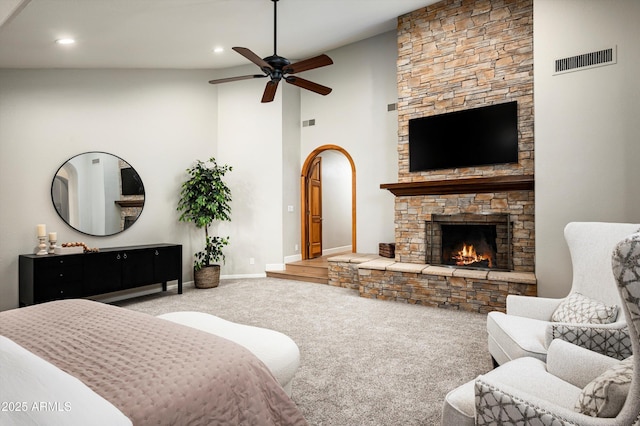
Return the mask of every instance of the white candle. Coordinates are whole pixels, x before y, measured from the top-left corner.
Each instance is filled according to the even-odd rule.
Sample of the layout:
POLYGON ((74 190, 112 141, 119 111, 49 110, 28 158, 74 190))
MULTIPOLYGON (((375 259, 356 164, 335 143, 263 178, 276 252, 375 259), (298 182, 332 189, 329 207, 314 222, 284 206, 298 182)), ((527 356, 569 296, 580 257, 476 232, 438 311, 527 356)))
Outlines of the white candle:
POLYGON ((49 235, 49 241, 57 241, 57 233, 55 232, 50 232, 49 235))
POLYGON ((40 237, 45 237, 46 235, 46 225, 44 224, 38 224, 37 227, 37 236, 40 237))

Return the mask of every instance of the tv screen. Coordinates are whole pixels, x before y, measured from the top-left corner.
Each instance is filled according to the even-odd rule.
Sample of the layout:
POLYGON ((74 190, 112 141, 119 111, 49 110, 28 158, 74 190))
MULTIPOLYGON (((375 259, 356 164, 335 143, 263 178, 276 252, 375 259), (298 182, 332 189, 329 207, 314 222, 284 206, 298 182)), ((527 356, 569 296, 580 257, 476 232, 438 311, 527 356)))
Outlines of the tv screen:
POLYGON ((518 163, 517 101, 510 102, 409 120, 409 168, 411 172, 512 163, 518 163))
POLYGON ((125 168, 121 168, 122 191, 122 195, 144 195, 144 187, 142 182, 140 178, 134 169, 130 167, 125 168))

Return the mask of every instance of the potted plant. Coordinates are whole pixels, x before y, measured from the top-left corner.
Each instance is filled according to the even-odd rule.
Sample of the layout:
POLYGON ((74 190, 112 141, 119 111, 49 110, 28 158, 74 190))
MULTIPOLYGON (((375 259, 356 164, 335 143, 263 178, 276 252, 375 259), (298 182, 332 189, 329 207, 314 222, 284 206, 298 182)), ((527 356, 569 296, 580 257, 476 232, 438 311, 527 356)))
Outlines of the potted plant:
POLYGON ((186 171, 190 177, 181 185, 181 195, 177 209, 181 214, 178 220, 186 222, 193 222, 197 228, 204 228, 205 234, 205 249, 194 254, 194 280, 196 288, 210 288, 219 286, 220 265, 214 263, 226 259, 221 249, 228 244, 229 237, 209 236, 209 226, 215 221, 230 221, 230 213, 231 191, 223 180, 224 175, 233 168, 227 165, 219 166, 213 156, 206 162, 198 161, 186 171))

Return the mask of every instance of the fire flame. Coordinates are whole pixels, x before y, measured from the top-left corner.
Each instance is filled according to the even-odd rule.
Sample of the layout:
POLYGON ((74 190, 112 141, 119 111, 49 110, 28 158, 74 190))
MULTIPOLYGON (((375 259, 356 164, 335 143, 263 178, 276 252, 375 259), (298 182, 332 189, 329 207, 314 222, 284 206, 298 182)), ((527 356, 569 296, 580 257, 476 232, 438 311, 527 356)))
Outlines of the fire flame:
POLYGON ((452 259, 455 260, 455 264, 459 266, 464 266, 483 261, 488 261, 488 266, 489 268, 493 267, 492 262, 492 256, 485 254, 478 254, 475 249, 473 245, 467 245, 465 242, 462 249, 452 256, 452 259))

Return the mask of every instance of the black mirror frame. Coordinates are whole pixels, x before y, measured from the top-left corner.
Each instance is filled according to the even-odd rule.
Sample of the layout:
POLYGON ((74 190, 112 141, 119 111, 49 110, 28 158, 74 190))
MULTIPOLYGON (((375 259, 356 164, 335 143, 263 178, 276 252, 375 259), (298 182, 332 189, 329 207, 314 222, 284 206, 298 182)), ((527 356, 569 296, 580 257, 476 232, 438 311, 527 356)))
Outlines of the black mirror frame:
POLYGON ((142 180, 137 172, 130 163, 118 156, 113 154, 101 151, 87 151, 71 157, 67 160, 59 167, 54 175, 51 186, 51 198, 53 206, 59 216, 68 226, 81 233, 92 236, 101 237, 116 235, 128 229, 137 221, 142 213, 146 199, 146 193, 142 180), (94 233, 89 230, 84 230, 71 224, 61 211, 57 204, 55 194, 55 187, 61 170, 72 160, 80 156, 87 155, 107 155, 113 157, 118 160, 119 164, 123 163, 129 167, 120 167, 120 170, 131 168, 132 172, 127 174, 132 176, 138 186, 139 195, 122 195, 122 189, 123 185, 121 172, 119 177, 120 199, 113 201, 122 208, 129 208, 133 209, 138 213, 133 216, 126 216, 122 218, 124 224, 115 232, 100 234, 94 233), (129 222, 126 218, 133 218, 129 222), (140 194, 143 198, 138 198, 140 194))

